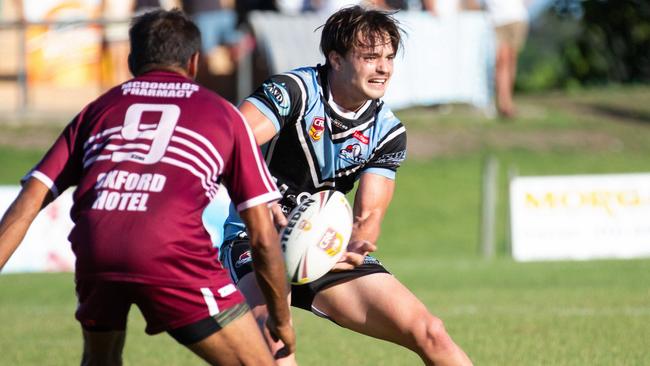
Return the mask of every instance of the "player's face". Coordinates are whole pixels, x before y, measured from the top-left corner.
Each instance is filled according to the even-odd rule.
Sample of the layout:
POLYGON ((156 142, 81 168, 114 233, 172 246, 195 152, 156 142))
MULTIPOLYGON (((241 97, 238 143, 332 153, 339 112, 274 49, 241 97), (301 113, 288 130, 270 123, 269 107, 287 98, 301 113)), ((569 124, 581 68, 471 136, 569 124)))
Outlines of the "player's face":
POLYGON ((369 47, 357 46, 352 49, 341 59, 339 71, 341 78, 338 80, 346 80, 348 84, 347 87, 347 99, 349 104, 362 103, 370 99, 375 99, 380 98, 385 94, 388 84, 393 72, 393 61, 395 56, 395 52, 387 35, 381 40, 377 40, 374 47, 369 47))

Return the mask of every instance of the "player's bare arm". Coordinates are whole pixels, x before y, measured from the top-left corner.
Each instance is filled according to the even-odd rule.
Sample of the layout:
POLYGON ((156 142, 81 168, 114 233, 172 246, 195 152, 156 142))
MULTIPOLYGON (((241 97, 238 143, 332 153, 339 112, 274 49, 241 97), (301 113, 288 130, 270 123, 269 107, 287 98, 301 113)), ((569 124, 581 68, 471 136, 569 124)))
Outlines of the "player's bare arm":
POLYGON ((269 312, 269 320, 266 324, 273 335, 284 342, 286 354, 293 354, 295 350, 295 335, 291 325, 289 305, 287 301, 288 290, 283 259, 281 254, 277 232, 270 219, 269 208, 264 204, 252 207, 240 212, 240 216, 246 225, 251 247, 251 253, 255 266, 255 272, 258 284, 266 300, 269 312))
POLYGON ((395 185, 394 180, 376 174, 366 173, 361 176, 358 189, 355 196, 355 200, 353 209, 354 217, 353 232, 346 253, 342 258, 340 262, 334 269, 339 270, 349 269, 355 266, 362 264, 365 255, 376 250, 376 242, 379 237, 381 224, 387 209, 392 199, 395 185))
POLYGON ((26 183, 18 196, 7 211, 0 222, 0 270, 2 269, 10 257, 17 248, 23 239, 29 227, 41 209, 47 205, 52 199, 51 191, 42 183, 36 179, 30 178, 26 183))
MULTIPOLYGON (((251 103, 245 100, 238 108, 244 117, 246 122, 251 129, 258 145, 262 145, 272 139, 277 134, 277 130, 271 121, 251 103)), ((287 225, 287 220, 280 207, 277 203, 273 203, 271 208, 272 218, 277 230, 287 225)))
POLYGON ((251 103, 245 100, 239 107, 240 112, 244 115, 246 122, 248 123, 252 130, 258 145, 262 145, 272 139, 278 132, 272 122, 256 107, 251 103))

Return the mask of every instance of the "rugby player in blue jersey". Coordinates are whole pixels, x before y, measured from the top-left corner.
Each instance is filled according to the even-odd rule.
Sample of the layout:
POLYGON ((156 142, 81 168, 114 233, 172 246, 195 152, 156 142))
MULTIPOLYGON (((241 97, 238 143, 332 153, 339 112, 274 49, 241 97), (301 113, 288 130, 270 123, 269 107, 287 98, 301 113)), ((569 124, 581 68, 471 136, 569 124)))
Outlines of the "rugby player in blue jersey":
MULTIPOLYGON (((390 14, 357 6, 342 9, 331 16, 323 27, 320 48, 326 58, 326 65, 301 68, 271 77, 239 106, 252 129, 258 144, 262 145, 266 160, 283 196, 274 210, 276 224, 286 224, 285 215, 303 199, 318 190, 333 189, 346 193, 359 181, 354 203, 354 227, 348 251, 333 271, 313 283, 292 286, 291 297, 292 305, 312 312, 354 331, 401 345, 417 353, 427 365, 470 365, 471 361, 449 336, 441 320, 430 313, 422 302, 383 267, 379 261, 368 254, 375 250, 382 220, 393 195, 396 171, 406 155, 406 129, 380 98, 384 95, 393 71, 393 60, 401 42, 400 27, 390 14)), ((221 258, 244 294, 260 324, 265 324, 268 312, 253 274, 248 241, 241 221, 233 211, 225 224, 225 241, 221 248, 221 258)), ((277 361, 281 364, 296 364, 292 355, 277 361)), ((267 339, 274 351, 282 347, 268 335, 267 330, 267 339)))

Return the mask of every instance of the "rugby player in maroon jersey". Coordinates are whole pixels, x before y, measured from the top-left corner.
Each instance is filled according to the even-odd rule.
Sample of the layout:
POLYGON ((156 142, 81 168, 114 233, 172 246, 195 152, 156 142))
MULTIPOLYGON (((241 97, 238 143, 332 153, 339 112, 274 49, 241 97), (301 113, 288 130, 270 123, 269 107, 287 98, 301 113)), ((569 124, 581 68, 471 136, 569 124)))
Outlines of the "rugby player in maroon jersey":
POLYGON ((281 197, 261 157, 253 135, 240 113, 221 97, 195 84, 200 36, 197 27, 180 11, 155 10, 136 18, 130 30, 131 49, 129 67, 135 78, 115 87, 85 107, 70 123, 44 157, 24 179, 23 189, 0 222, 0 269, 19 244, 37 213, 67 188, 75 186, 71 216, 75 224, 69 237, 76 257, 75 281, 79 305, 75 315, 82 327, 84 346, 82 365, 120 365, 128 313, 132 304, 136 304, 147 321, 147 334, 166 332, 211 364, 271 365, 274 360, 243 298, 219 262, 201 218, 204 208, 216 194, 221 183, 225 186, 247 226, 253 249, 257 278, 269 308, 268 330, 285 343, 287 353, 295 353, 295 336, 290 321, 284 265, 268 205, 281 197))

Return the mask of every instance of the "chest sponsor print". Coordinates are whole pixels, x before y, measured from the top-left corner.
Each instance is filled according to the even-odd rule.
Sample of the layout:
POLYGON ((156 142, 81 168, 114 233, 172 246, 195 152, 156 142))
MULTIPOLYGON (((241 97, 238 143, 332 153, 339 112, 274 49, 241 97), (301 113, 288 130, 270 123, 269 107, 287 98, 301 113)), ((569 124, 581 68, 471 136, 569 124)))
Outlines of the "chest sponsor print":
POLYGON ((366 136, 360 131, 355 131, 353 135, 354 139, 355 138, 364 144, 367 145, 369 144, 369 138, 366 136))

